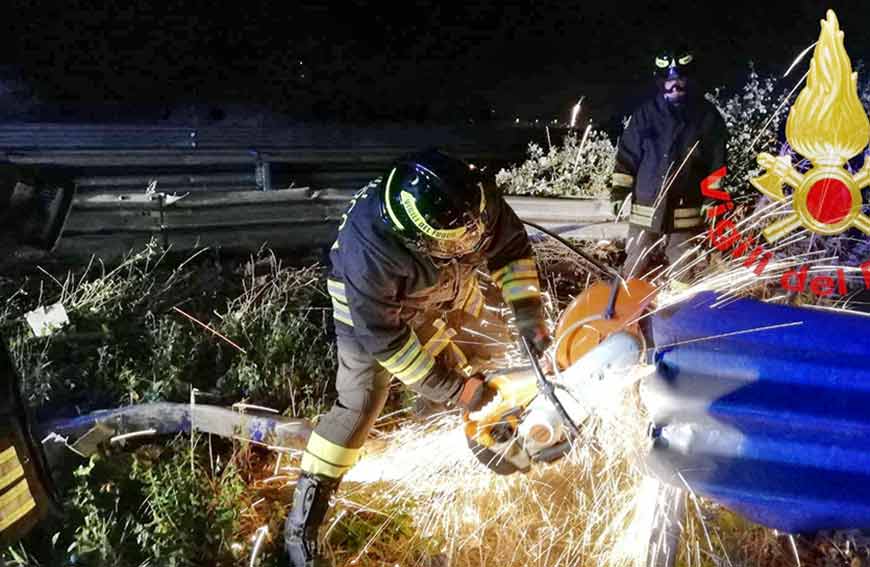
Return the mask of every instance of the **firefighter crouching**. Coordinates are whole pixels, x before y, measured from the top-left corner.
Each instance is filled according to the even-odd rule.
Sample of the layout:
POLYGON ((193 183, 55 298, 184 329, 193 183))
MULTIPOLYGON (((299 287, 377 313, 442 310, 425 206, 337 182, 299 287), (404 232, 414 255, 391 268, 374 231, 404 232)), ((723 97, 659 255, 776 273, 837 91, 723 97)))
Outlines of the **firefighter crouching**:
POLYGON ((689 256, 676 263, 695 243, 688 242, 705 230, 706 204, 711 203, 710 194, 719 190, 719 184, 726 174, 726 125, 718 110, 704 98, 692 75, 693 54, 683 49, 661 53, 656 57, 654 74, 658 90, 657 95, 640 106, 632 115, 618 145, 616 164, 611 183, 611 198, 619 211, 627 197, 631 195, 630 226, 626 247, 627 257, 623 265, 623 277, 644 277, 660 264, 657 257, 663 252, 665 259, 664 266, 670 266, 670 280, 679 286, 690 282, 703 265, 689 256))
POLYGON ((543 315, 536 264, 523 225, 488 178, 463 161, 434 150, 401 158, 382 176, 357 193, 345 215, 330 254, 332 267, 328 281, 337 335, 337 403, 319 421, 307 445, 285 530, 285 544, 292 567, 319 565, 318 532, 329 506, 329 501, 345 473, 356 463, 369 431, 387 400, 390 380, 395 377, 413 391, 430 400, 474 412, 493 397, 480 376, 469 376, 454 368, 448 368, 426 350, 408 321, 423 310, 481 309, 481 303, 473 301, 479 292, 475 272, 482 267, 488 269, 514 313, 518 332, 531 341, 540 356, 551 342, 543 315))

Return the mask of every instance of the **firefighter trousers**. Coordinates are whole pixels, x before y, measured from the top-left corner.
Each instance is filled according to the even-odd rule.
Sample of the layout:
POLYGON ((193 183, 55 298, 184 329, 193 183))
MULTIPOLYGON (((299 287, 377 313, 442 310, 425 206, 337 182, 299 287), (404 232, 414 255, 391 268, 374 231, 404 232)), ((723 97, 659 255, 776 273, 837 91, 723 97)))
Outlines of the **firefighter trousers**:
POLYGON ((660 267, 652 276, 658 275, 662 268, 671 268, 669 280, 690 283, 705 265, 701 258, 702 252, 691 254, 692 249, 702 243, 694 240, 700 232, 695 231, 677 232, 666 234, 655 233, 634 225, 630 225, 626 248, 627 256, 622 268, 622 276, 627 279, 631 277, 642 278, 648 274, 655 268, 660 267))
POLYGON ((338 398, 329 412, 320 418, 307 444, 301 465, 302 471, 339 480, 356 462, 370 430, 383 409, 389 393, 389 387, 392 376, 354 339, 340 336, 337 340, 338 366, 336 381, 338 398))

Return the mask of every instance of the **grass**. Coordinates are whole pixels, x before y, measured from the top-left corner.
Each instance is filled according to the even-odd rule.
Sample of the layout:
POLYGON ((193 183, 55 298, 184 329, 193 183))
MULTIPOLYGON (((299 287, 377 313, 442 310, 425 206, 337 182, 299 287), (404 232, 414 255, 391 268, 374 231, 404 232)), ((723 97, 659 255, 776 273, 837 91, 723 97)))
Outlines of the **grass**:
POLYGON ((236 462, 208 466, 208 453, 203 447, 201 438, 196 438, 192 455, 190 440, 179 439, 163 447, 152 445, 142 447, 132 453, 93 457, 74 471, 75 483, 67 501, 69 521, 76 529, 62 531, 53 546, 71 563, 93 565, 143 565, 149 563, 177 567, 200 564, 199 558, 208 557, 217 563, 232 564, 236 559, 232 543, 241 526, 239 503, 244 500, 246 485, 236 462))
POLYGON ((83 410, 114 405, 158 400, 187 401, 192 385, 219 398, 269 404, 301 414, 309 414, 323 407, 334 370, 332 342, 329 338, 330 315, 321 267, 286 268, 277 257, 267 252, 243 262, 227 262, 205 249, 178 259, 151 246, 112 269, 96 264, 60 277, 47 273, 21 281, 0 315, 0 323, 22 375, 22 386, 29 405, 53 411, 71 405, 83 410), (33 338, 22 317, 27 310, 57 302, 64 304, 71 322, 65 330, 47 338, 33 338), (244 346, 244 353, 173 311, 176 306, 244 346))
MULTIPOLYGON (((0 314, 0 324, 21 373, 25 401, 42 416, 72 415, 97 409, 157 400, 187 401, 194 386, 211 402, 228 404, 238 401, 273 407, 290 415, 314 416, 331 402, 335 365, 324 273, 320 266, 288 267, 268 250, 247 259, 228 259, 204 249, 187 256, 176 256, 150 246, 110 268, 96 262, 76 271, 51 273, 44 270, 0 282, 8 299, 0 314), (60 302, 69 313, 70 325, 48 338, 33 338, 22 317, 29 309, 60 302), (244 353, 172 310, 176 306, 237 343, 244 353)), ((132 453, 111 454, 92 462, 80 463, 65 494, 66 519, 36 532, 12 564, 165 565, 223 564, 234 565, 250 548, 250 541, 239 542, 262 516, 245 517, 246 495, 262 471, 250 469, 264 457, 249 447, 198 442, 193 461, 188 440, 165 444, 147 444, 132 453)), ((276 519, 284 512, 289 495, 285 487, 265 505, 276 519)))

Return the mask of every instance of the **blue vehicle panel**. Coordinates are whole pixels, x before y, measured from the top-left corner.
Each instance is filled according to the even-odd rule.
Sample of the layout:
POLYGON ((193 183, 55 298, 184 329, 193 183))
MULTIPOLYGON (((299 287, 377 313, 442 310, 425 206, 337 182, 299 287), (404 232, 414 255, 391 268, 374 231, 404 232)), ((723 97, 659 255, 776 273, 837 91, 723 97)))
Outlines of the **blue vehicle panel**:
POLYGON ((748 299, 738 300, 717 307, 715 295, 706 293, 652 316, 651 331, 655 347, 650 357, 656 372, 644 381, 643 394, 653 420, 655 442, 649 458, 653 470, 667 482, 685 485, 760 524, 791 533, 870 527, 870 317, 825 310, 774 305, 748 299))

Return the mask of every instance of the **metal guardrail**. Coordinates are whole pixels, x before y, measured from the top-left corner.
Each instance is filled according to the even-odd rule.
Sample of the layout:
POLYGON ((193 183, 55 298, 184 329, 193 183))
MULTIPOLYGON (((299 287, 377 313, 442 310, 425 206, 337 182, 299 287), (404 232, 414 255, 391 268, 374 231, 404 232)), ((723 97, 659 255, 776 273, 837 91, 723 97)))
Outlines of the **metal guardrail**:
MULTIPOLYGON (((498 167, 523 160, 529 141, 544 143, 548 133, 542 129, 499 126, 413 127, 394 125, 367 127, 304 124, 285 127, 216 127, 194 128, 139 125, 0 124, 0 161, 29 166, 62 168, 76 179, 77 197, 57 250, 58 255, 89 256, 94 253, 104 257, 121 255, 156 238, 164 245, 183 251, 201 244, 248 252, 266 244, 277 249, 307 249, 327 247, 334 241, 337 225, 353 192, 383 171, 398 155, 425 147, 437 146, 483 166, 498 167)), ((587 239, 620 238, 626 230, 623 224, 614 224, 607 206, 593 201, 540 199, 511 196, 509 202, 523 218, 570 237, 587 239)), ((551 130, 550 138, 556 141, 563 132, 551 130)))
MULTIPOLYGON (((483 166, 498 168, 523 160, 529 141, 545 142, 546 131, 538 128, 495 126, 410 126, 387 125, 368 127, 305 124, 283 127, 216 127, 192 128, 138 125, 13 124, 0 126, 0 161, 23 166, 64 168, 76 177, 79 192, 113 192, 124 193, 142 191, 155 179, 163 192, 270 190, 278 188, 301 187, 356 189, 382 172, 396 156, 427 147, 439 147, 483 166)), ((558 140, 559 132, 553 130, 550 138, 558 140)))
POLYGON ((545 134, 542 128, 514 127, 495 125, 469 126, 413 126, 389 124, 370 127, 322 124, 300 124, 278 127, 185 127, 149 125, 38 124, 0 124, 0 148, 14 155, 17 150, 31 152, 55 150, 77 151, 94 150, 164 150, 279 149, 283 148, 328 150, 333 149, 375 150, 383 148, 416 147, 426 144, 459 148, 484 148, 491 146, 502 148, 519 140, 524 145, 526 140, 545 134))
POLYGON ((327 125, 299 125, 277 128, 216 127, 192 128, 149 126, 108 126, 53 124, 0 125, 0 159, 14 164, 80 167, 240 166, 267 163, 275 164, 355 167, 359 166, 382 167, 398 155, 428 146, 438 146, 471 160, 488 161, 512 161, 523 158, 529 141, 546 137, 545 130, 517 127, 493 126, 440 126, 413 127, 393 125, 366 127, 327 125))
MULTIPOLYGON (((338 224, 353 192, 345 190, 314 190, 303 188, 268 192, 242 191, 215 193, 192 193, 181 198, 163 194, 85 194, 77 196, 56 253, 62 256, 86 256, 117 257, 156 238, 163 245, 178 250, 188 250, 200 245, 214 246, 233 252, 250 252, 265 244, 279 250, 328 248, 334 240, 338 224)), ((508 202, 521 218, 540 224, 567 237, 592 240, 624 238, 627 231, 625 223, 615 223, 606 201, 509 197, 508 202)))
POLYGON ((612 206, 610 202, 602 199, 550 198, 537 197, 509 196, 507 201, 522 220, 533 222, 564 237, 586 240, 602 240, 623 239, 627 236, 628 228, 627 222, 617 222, 612 213, 612 206))

